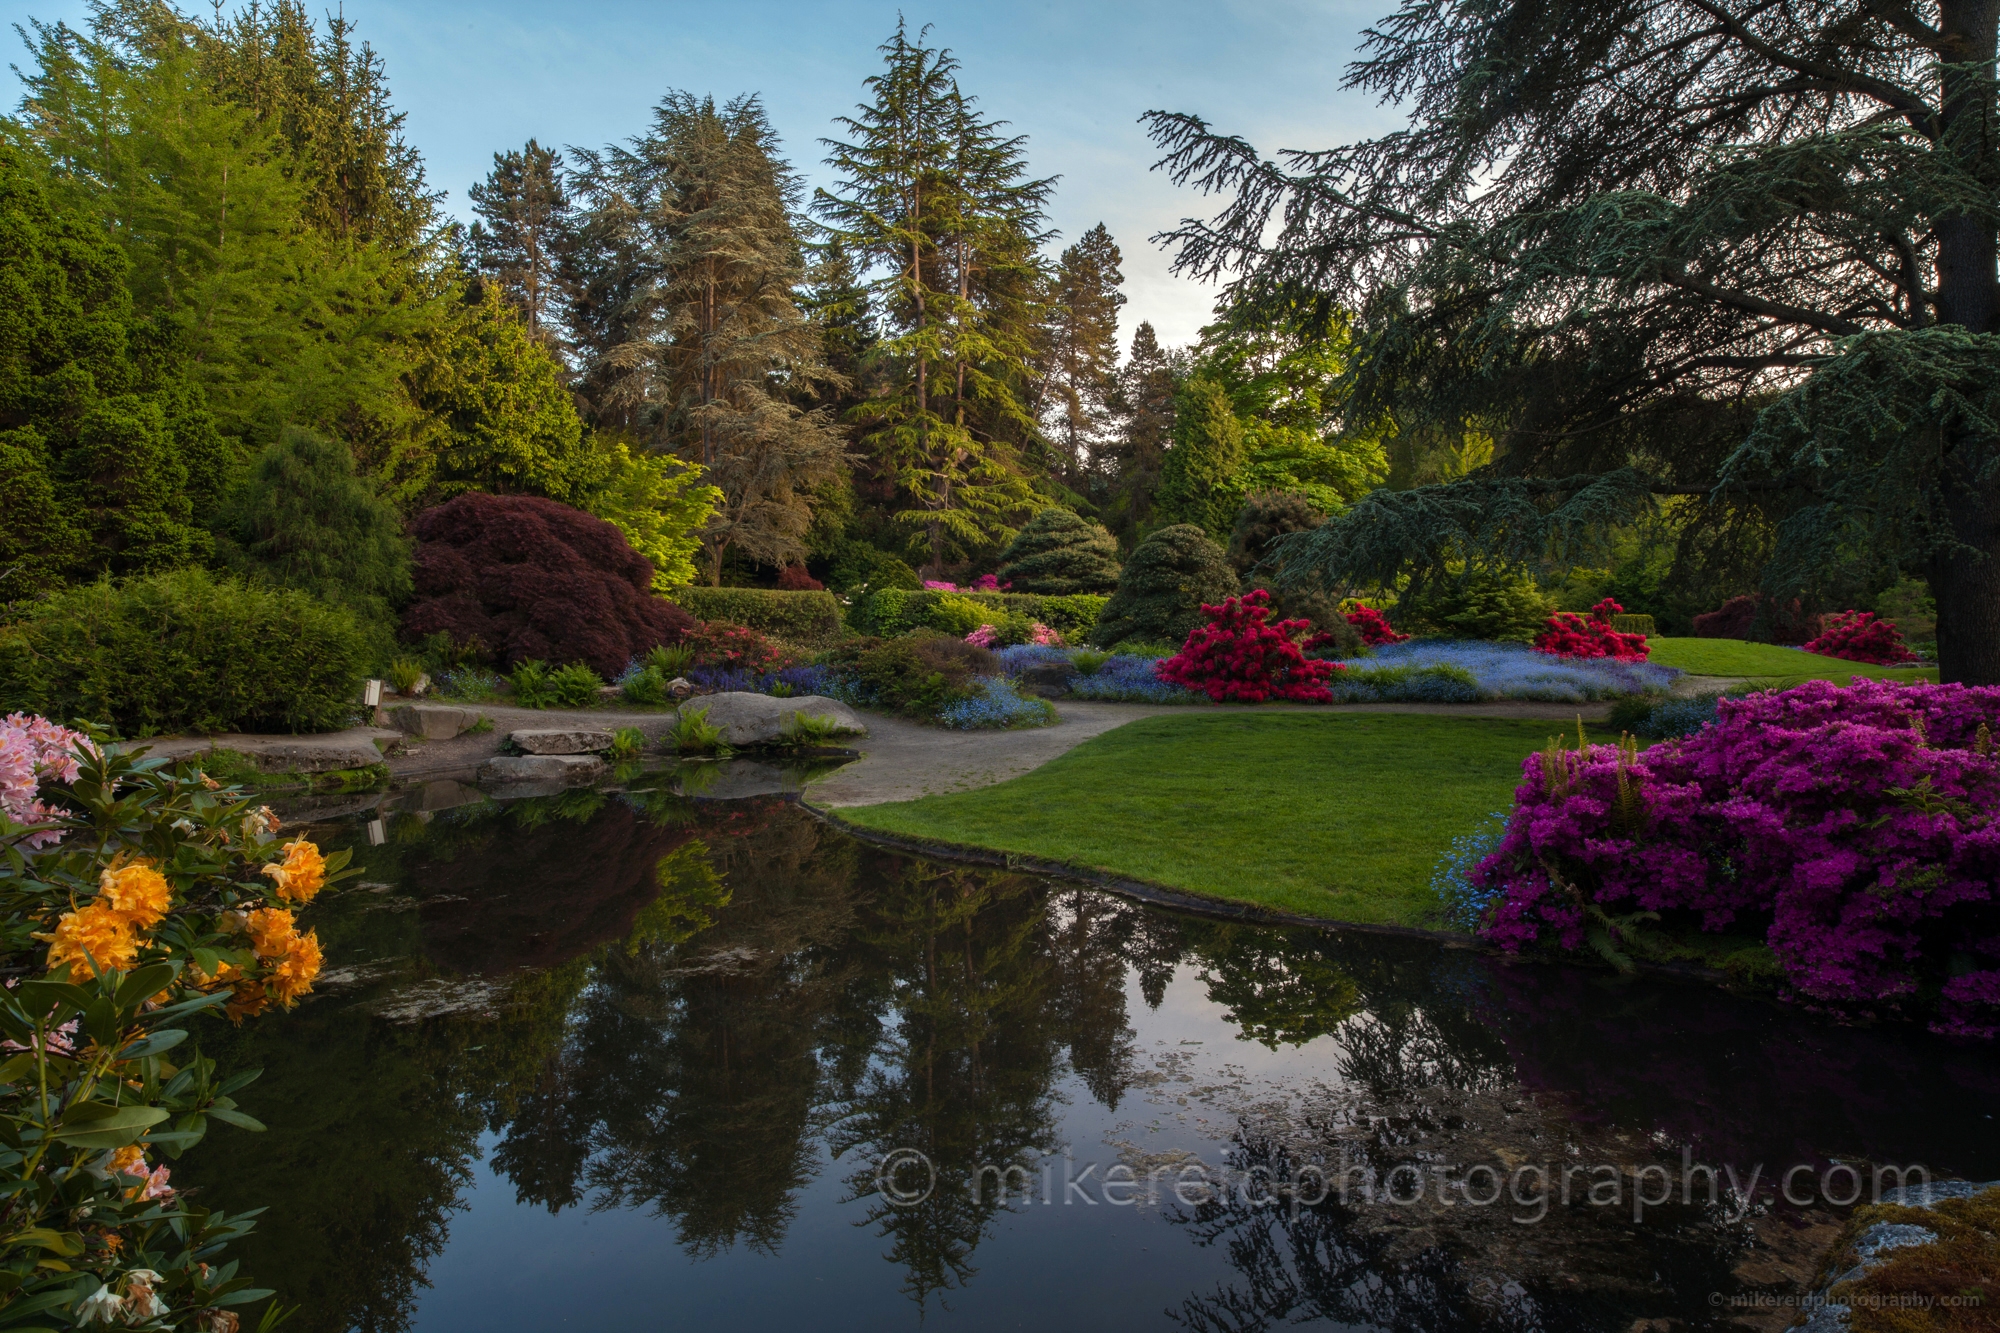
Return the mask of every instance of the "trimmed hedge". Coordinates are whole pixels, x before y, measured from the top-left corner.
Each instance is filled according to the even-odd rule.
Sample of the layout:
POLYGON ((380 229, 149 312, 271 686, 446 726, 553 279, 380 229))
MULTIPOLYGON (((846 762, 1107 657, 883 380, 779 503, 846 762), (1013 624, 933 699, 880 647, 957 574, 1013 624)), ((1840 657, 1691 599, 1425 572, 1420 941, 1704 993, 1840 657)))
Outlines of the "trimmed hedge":
POLYGON ((960 627, 966 616, 966 602, 1004 614, 1017 614, 1049 626, 1074 643, 1090 633, 1109 598, 1092 594, 1057 596, 1014 593, 884 589, 856 602, 849 615, 851 626, 860 633, 890 637, 923 627, 961 635, 977 628, 976 624, 960 627))
POLYGON ((64 721, 85 720, 113 725, 129 737, 185 731, 328 731, 345 727, 356 711, 366 665, 365 636, 351 613, 294 590, 250 586, 191 568, 114 585, 104 582, 71 588, 35 605, 0 630, 0 714, 21 709, 64 721))
POLYGON ((751 588, 691 586, 675 590, 670 597, 697 619, 742 625, 801 647, 828 646, 842 638, 841 604, 833 594, 823 591, 799 591, 751 588))
POLYGON ((1645 614, 1628 614, 1613 615, 1610 619, 1610 626, 1617 633, 1638 634, 1650 637, 1656 636, 1655 617, 1645 614))

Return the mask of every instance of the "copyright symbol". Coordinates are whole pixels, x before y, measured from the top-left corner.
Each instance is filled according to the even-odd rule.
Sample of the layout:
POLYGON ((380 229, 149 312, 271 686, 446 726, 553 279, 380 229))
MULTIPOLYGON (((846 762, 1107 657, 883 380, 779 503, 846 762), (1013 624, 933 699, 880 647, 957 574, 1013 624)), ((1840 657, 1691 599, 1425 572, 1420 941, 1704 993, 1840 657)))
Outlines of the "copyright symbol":
POLYGON ((935 1168, 928 1157, 920 1151, 912 1148, 899 1148, 882 1157, 875 1176, 876 1189, 892 1207, 910 1207, 922 1203, 933 1192, 936 1182, 935 1168), (922 1171, 920 1187, 913 1181, 906 1182, 901 1178, 917 1170, 922 1171))
POLYGON ((1718 1291, 1713 1291, 1709 1293, 1708 1302, 1711 1306, 1721 1306, 1724 1302, 1724 1294, 1718 1291))

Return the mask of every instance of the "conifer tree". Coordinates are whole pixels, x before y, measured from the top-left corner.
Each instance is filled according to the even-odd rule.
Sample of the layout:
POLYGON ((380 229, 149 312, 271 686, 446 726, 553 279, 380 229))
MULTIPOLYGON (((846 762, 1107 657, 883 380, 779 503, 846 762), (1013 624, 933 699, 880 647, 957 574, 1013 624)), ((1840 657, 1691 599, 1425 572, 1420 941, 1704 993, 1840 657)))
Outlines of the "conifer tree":
POLYGON ((932 568, 1009 533, 1008 520, 1031 496, 1012 447, 1035 430, 1023 402, 1039 274, 1035 253, 1048 182, 1027 180, 1022 141, 981 116, 956 84, 957 60, 900 26, 883 48, 886 70, 866 80, 873 99, 839 121, 847 139, 826 141, 829 163, 841 176, 833 191, 818 191, 814 204, 828 231, 862 265, 878 303, 886 386, 854 411, 871 463, 892 481, 899 506, 893 519, 925 546, 932 568))
POLYGON ((791 214, 800 194, 796 176, 778 156, 775 136, 757 98, 745 96, 723 106, 677 91, 658 104, 650 132, 599 152, 578 152, 577 186, 584 199, 589 322, 584 393, 599 424, 629 430, 656 451, 672 452, 698 466, 723 497, 702 536, 707 579, 718 583, 729 551, 769 566, 800 560, 812 516, 811 487, 836 478, 845 453, 840 432, 823 408, 808 410, 795 401, 838 379, 823 361, 819 331, 797 304, 805 266, 791 214))
POLYGON ((557 318, 557 263, 566 246, 570 209, 561 156, 530 139, 523 149, 494 154, 494 170, 467 192, 478 218, 469 235, 469 245, 480 272, 498 284, 510 302, 523 314, 531 334, 553 340, 557 318))
POLYGON ((1130 355, 1116 382, 1113 409, 1119 419, 1118 431, 1102 448, 1104 468, 1101 481, 1113 494, 1111 509, 1119 521, 1115 526, 1130 540, 1150 521, 1167 448, 1172 438, 1177 371, 1171 356, 1161 348, 1151 322, 1142 322, 1135 331, 1130 355))
POLYGON ((1099 223, 1063 252, 1056 267, 1042 337, 1040 364, 1045 423, 1056 443, 1069 486, 1082 487, 1085 471, 1099 471, 1107 460, 1100 457, 1109 430, 1118 386, 1118 311, 1127 301, 1122 292, 1121 254, 1104 225, 1099 223))
POLYGON ((1168 523, 1187 523, 1201 528, 1212 537, 1224 541, 1233 528, 1244 492, 1244 462, 1243 431, 1221 383, 1199 374, 1186 380, 1175 397, 1172 447, 1167 450, 1162 464, 1160 485, 1155 499, 1158 518, 1168 523))

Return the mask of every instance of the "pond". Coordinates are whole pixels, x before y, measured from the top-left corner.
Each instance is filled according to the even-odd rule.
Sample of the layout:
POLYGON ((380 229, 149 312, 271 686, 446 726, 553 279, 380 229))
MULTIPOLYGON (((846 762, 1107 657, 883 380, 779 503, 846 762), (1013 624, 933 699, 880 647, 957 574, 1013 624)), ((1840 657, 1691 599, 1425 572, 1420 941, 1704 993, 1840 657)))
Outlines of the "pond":
POLYGON ((1620 1329, 1656 1317, 1716 1328, 1758 1296, 1797 1294, 1849 1195, 1885 1165, 1984 1180, 2000 1176, 2000 1064, 1990 1051, 1895 1028, 1859 1029, 1707 986, 1504 960, 1423 940, 1218 923, 1043 879, 917 859, 852 840, 782 796, 694 800, 665 778, 625 789, 375 812, 313 827, 326 845, 352 845, 365 872, 309 912, 329 957, 320 993, 292 1013, 203 1037, 224 1066, 267 1071, 239 1097, 269 1133, 217 1129, 175 1168, 211 1207, 273 1206, 239 1252, 248 1272, 296 1306, 299 1331, 651 1328, 1620 1329))

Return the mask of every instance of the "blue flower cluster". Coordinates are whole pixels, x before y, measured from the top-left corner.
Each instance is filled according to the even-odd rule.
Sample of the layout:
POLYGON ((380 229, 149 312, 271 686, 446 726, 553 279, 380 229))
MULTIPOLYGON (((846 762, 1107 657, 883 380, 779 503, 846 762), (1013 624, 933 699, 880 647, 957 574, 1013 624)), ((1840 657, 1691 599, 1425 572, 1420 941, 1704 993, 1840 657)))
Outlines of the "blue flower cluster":
POLYGON ((1499 888, 1482 888, 1471 883, 1470 875, 1474 868, 1497 848, 1506 831, 1508 812, 1493 812, 1472 832, 1456 838, 1434 869, 1429 885, 1440 903, 1439 916, 1451 928, 1472 932, 1479 929, 1492 902, 1502 894, 1499 888))
POLYGON ((1415 702, 1459 704, 1477 702, 1485 697, 1476 678, 1463 667, 1436 664, 1427 666, 1408 665, 1354 668, 1327 682, 1335 703, 1415 702))
POLYGON ((1007 728, 1042 725, 1054 720, 1051 705, 1038 698, 1025 698, 1018 694, 1010 681, 1002 677, 987 677, 978 680, 973 687, 976 692, 972 698, 951 702, 939 710, 938 721, 945 727, 962 730, 1007 728))
POLYGON ((1118 655, 1108 659, 1091 675, 1074 677, 1069 684, 1070 696, 1082 699, 1170 704, 1208 703, 1206 696, 1159 679, 1154 672, 1155 658, 1118 655))
POLYGON ((1667 739, 1691 735, 1717 719, 1717 702, 1721 695, 1707 695, 1691 698, 1669 699, 1653 709, 1637 729, 1648 738, 1667 739))
POLYGON ((1423 640, 1378 647, 1371 657, 1346 661, 1356 685, 1378 678, 1390 689, 1421 693, 1374 693, 1367 701, 1424 697, 1423 692, 1435 693, 1437 702, 1470 702, 1476 699, 1511 699, 1566 703, 1582 703, 1669 689, 1681 673, 1674 668, 1608 659, 1560 659, 1522 644, 1423 640), (1478 693, 1464 698, 1462 689, 1446 684, 1446 675, 1434 672, 1431 682, 1420 681, 1426 670, 1440 667, 1457 669, 1449 678, 1461 686, 1468 677, 1478 693), (1391 678, 1380 673, 1408 667, 1410 675, 1391 678))
POLYGON ((692 667, 686 673, 686 679, 710 693, 731 692, 763 693, 787 697, 830 694, 831 673, 827 667, 815 665, 801 665, 783 668, 775 672, 757 673, 738 668, 692 667))

